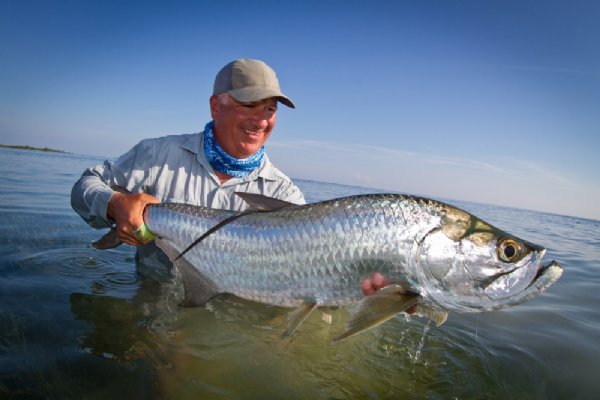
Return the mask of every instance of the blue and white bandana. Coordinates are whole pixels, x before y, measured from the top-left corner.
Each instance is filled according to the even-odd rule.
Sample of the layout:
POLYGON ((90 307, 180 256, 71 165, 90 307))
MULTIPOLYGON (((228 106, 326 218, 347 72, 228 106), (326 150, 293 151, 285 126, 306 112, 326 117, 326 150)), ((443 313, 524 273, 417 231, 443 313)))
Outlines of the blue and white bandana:
POLYGON ((263 160, 265 153, 263 145, 256 153, 245 159, 238 159, 231 156, 224 151, 215 140, 213 133, 214 122, 211 121, 205 125, 204 136, 204 151, 207 159, 214 170, 231 176, 243 178, 260 166, 263 160))

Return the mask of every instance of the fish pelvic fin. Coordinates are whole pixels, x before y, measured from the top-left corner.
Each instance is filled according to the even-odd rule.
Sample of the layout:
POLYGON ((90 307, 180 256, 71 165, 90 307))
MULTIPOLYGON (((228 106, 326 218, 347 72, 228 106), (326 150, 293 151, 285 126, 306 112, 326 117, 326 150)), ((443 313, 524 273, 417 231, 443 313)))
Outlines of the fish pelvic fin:
POLYGON ((311 301, 313 302, 306 302, 301 305, 293 311, 288 314, 288 323, 287 328, 282 337, 288 337, 292 335, 295 331, 317 306, 317 302, 311 301))
POLYGON ((271 211, 280 209, 291 206, 295 206, 295 204, 286 201, 263 195, 259 194, 242 192, 235 192, 235 194, 243 199, 250 207, 250 209, 258 211, 271 211))
POLYGON ((119 238, 118 232, 116 228, 112 228, 110 231, 97 240, 91 243, 94 248, 102 250, 109 249, 119 246, 122 242, 119 238))
POLYGON ((331 325, 333 320, 331 310, 328 308, 330 307, 324 307, 320 309, 321 313, 321 320, 325 323, 329 325, 331 325))
POLYGON ((397 285, 390 285, 375 292, 374 294, 366 296, 360 301, 356 310, 346 325, 346 330, 340 335, 333 339, 334 343, 358 334, 377 326, 387 321, 402 312, 413 306, 419 301, 420 295, 406 290, 403 286, 397 285))

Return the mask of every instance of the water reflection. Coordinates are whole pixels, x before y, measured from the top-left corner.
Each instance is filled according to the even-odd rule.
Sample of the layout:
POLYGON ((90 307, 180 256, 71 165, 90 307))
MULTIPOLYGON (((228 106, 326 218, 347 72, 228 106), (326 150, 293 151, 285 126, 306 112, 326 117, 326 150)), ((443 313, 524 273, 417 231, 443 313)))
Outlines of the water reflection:
POLYGON ((152 365, 157 368, 168 364, 161 355, 162 350, 157 340, 156 334, 147 329, 147 321, 148 316, 144 314, 143 309, 134 302, 111 297, 78 293, 72 293, 70 298, 71 311, 77 320, 84 321, 89 325, 89 329, 82 333, 79 339, 79 348, 96 356, 112 359, 122 362, 129 362, 142 359, 151 361, 152 365))
MULTIPOLYGON (((315 312, 290 339, 282 339, 288 310, 222 296, 212 300, 208 307, 181 308, 172 286, 143 279, 136 273, 132 247, 125 246, 109 251, 96 251, 88 245, 101 234, 92 230, 71 211, 67 193, 81 171, 98 160, 72 155, 50 155, 0 150, 0 364, 0 398, 34 398, 223 399, 303 398, 326 399, 369 398, 389 399, 404 398, 444 399, 449 398, 598 398, 600 389, 596 366, 600 357, 598 296, 600 247, 599 222, 463 202, 462 207, 527 239, 548 246, 548 259, 556 258, 565 264, 565 273, 557 285, 531 301, 505 311, 482 314, 450 314, 447 323, 438 328, 421 319, 395 318, 382 326, 333 346, 329 340, 341 332, 348 317, 348 309, 334 310, 332 326, 323 323, 315 312)), ((298 181, 310 201, 373 190, 306 181, 298 181)))

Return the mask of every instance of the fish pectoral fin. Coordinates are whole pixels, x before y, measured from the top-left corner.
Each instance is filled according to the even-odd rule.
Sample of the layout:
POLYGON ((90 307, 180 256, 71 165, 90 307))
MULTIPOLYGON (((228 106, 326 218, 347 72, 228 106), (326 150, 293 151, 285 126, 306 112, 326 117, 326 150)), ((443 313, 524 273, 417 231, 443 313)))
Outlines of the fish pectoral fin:
POLYGON ((305 302, 293 311, 288 314, 288 323, 287 328, 282 337, 287 337, 291 336, 294 332, 300 325, 310 314, 317 306, 317 302, 305 302))
POLYGON ((116 228, 112 228, 109 232, 104 235, 99 239, 93 242, 92 241, 92 246, 97 249, 101 249, 101 250, 113 248, 118 246, 122 243, 119 237, 118 232, 116 228))
POLYGON ((275 210, 290 206, 294 206, 294 204, 286 201, 266 196, 260 194, 241 192, 235 192, 236 195, 240 197, 249 205, 251 210, 268 211, 275 210))
POLYGON ((434 309, 423 305, 422 304, 418 304, 414 313, 414 315, 427 318, 436 323, 437 328, 438 327, 445 323, 447 319, 448 315, 448 311, 438 310, 434 309))
POLYGON ((420 297, 418 294, 406 291, 402 286, 392 285, 376 291, 374 294, 366 296, 360 301, 356 310, 347 323, 345 332, 333 339, 334 343, 365 331, 383 323, 416 304, 420 297))

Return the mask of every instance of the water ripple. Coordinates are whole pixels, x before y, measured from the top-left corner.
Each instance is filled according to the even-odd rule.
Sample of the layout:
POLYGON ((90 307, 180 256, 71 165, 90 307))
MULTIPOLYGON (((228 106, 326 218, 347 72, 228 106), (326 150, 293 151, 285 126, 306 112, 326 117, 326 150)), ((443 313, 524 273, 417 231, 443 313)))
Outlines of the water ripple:
POLYGON ((76 248, 69 248, 47 249, 24 257, 19 263, 19 267, 28 271, 38 271, 36 275, 44 281, 45 277, 52 276, 53 285, 57 285, 64 291, 69 293, 76 292, 85 292, 122 297, 128 296, 139 287, 139 278, 136 272, 133 255, 126 251, 100 251, 90 248, 76 248))

